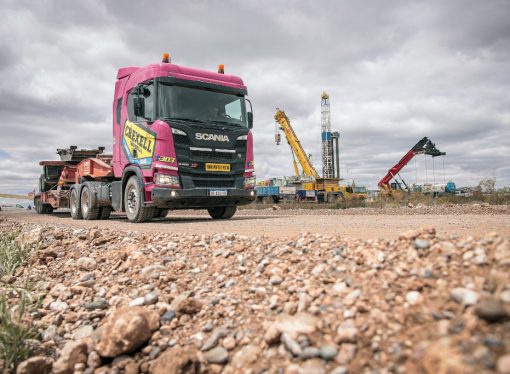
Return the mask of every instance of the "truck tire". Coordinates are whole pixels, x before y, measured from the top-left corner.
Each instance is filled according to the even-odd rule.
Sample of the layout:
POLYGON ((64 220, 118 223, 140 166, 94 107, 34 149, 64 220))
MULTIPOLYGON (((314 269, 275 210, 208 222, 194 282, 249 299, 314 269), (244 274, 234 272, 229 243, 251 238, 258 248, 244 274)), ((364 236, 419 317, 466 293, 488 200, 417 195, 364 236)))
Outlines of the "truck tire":
POLYGON ((72 219, 76 220, 83 219, 82 215, 81 208, 79 201, 77 189, 73 188, 70 193, 69 202, 71 215, 72 219))
POLYGON ((42 213, 45 214, 52 214, 54 209, 50 204, 44 204, 43 202, 42 207, 42 213))
POLYGON ((152 218, 163 218, 167 216, 169 212, 169 209, 166 209, 156 208, 154 213, 154 217, 152 218))
POLYGON ((100 208, 99 217, 100 220, 105 220, 109 219, 112 209, 113 208, 106 206, 104 206, 100 208))
POLYGON ((85 184, 81 191, 81 211, 83 219, 88 220, 96 220, 99 216, 99 212, 100 208, 96 205, 95 198, 94 194, 91 192, 89 187, 85 184))
POLYGON ((39 198, 35 198, 34 201, 35 210, 38 214, 42 214, 42 206, 41 202, 39 198))
POLYGON ((340 197, 332 193, 328 193, 327 196, 327 203, 334 203, 338 201, 339 198, 340 197))
POLYGON ((150 221, 153 217, 155 212, 155 207, 144 207, 142 197, 144 190, 142 183, 136 175, 132 175, 129 179, 126 185, 124 195, 124 201, 126 214, 129 221, 133 223, 138 223, 150 221))
POLYGON ((237 206, 228 206, 226 207, 207 208, 208 212, 213 219, 228 219, 232 217, 235 213, 237 209, 237 206))
POLYGON ((339 204, 341 208, 342 209, 346 209, 347 205, 347 202, 345 196, 341 191, 338 195, 337 200, 337 204, 339 204))

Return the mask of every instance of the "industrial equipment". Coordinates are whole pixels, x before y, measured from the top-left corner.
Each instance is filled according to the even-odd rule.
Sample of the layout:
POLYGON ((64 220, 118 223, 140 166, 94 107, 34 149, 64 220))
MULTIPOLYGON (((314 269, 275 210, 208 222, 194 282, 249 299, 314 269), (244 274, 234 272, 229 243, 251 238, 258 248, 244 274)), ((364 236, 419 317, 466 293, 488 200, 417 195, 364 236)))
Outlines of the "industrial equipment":
POLYGON ((129 222, 141 222, 165 216, 169 209, 207 209, 213 219, 227 219, 235 214, 237 206, 250 203, 256 199, 252 133, 253 115, 250 101, 246 99, 247 89, 241 78, 225 74, 225 66, 219 65, 217 73, 171 64, 169 54, 165 53, 162 62, 144 67, 126 67, 118 70, 113 102, 113 156, 102 155, 104 148, 77 151, 76 147, 58 151, 62 161, 41 161, 44 173, 40 180, 38 193, 34 194, 34 203, 39 213, 50 213, 57 208, 70 207, 72 218, 89 220, 108 218, 112 210, 125 211, 129 222))
MULTIPOLYGON (((283 131, 292 153, 294 169, 296 176, 294 182, 289 182, 297 186, 299 196, 306 198, 315 198, 320 202, 333 202, 339 200, 345 201, 344 195, 340 189, 338 178, 321 178, 317 172, 303 148, 295 132, 292 127, 289 119, 283 110, 277 109, 275 116, 278 125, 277 128, 283 131), (302 169, 303 173, 301 174, 297 165, 298 161, 302 169), (312 197, 312 191, 317 193, 312 197), (308 194, 306 191, 310 191, 308 194)), ((274 136, 278 145, 280 142, 279 136, 274 136)))
POLYGON ((326 92, 323 92, 321 99, 321 141, 322 163, 323 178, 336 178, 340 179, 339 148, 339 132, 332 132, 331 127, 330 105, 329 96, 326 92))
POLYGON ((377 183, 379 187, 386 190, 397 189, 403 190, 404 189, 409 190, 408 186, 400 176, 399 173, 406 164, 416 155, 421 154, 430 155, 434 157, 445 155, 446 153, 438 150, 433 142, 428 137, 424 137, 404 155, 402 159, 390 169, 386 175, 377 183), (398 175, 400 182, 395 178, 395 182, 390 185, 390 181, 398 175))

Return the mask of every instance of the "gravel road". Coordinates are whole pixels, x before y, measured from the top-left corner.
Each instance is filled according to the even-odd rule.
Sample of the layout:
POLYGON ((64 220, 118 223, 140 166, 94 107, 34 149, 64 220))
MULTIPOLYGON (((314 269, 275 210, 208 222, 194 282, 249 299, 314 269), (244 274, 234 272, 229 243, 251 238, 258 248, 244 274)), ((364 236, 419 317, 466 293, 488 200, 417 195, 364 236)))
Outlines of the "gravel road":
MULTIPOLYGON (((15 271, 0 273, 0 292, 12 314, 17 312, 24 286, 33 305, 20 321, 34 325, 40 339, 30 342, 30 358, 19 365, 16 374, 52 373, 61 374, 189 374, 255 374, 452 373, 510 373, 510 241, 508 237, 508 214, 489 207, 483 215, 475 209, 460 215, 441 211, 418 214, 412 210, 376 216, 367 212, 268 211, 242 212, 233 221, 219 222, 187 212, 160 222, 144 225, 129 225, 123 217, 105 222, 75 222, 61 214, 50 216, 2 212, 0 219, 0 240, 14 249, 13 242, 28 251, 28 257, 15 271), (259 225, 272 236, 290 235, 289 226, 306 226, 308 230, 340 232, 346 224, 353 236, 388 235, 396 239, 362 239, 311 233, 282 238, 199 232, 233 230, 260 234, 259 225), (467 236, 439 235, 433 227, 396 233, 409 226, 429 224, 439 227, 453 221, 446 231, 464 230, 467 236), (475 232, 496 230, 506 236, 492 232, 479 236, 475 232), (159 230, 151 234, 131 230, 159 230)), ((0 359, 0 373, 8 365, 0 359)))
POLYGON ((342 210, 334 209, 312 209, 274 210, 270 208, 258 210, 251 209, 241 210, 229 221, 214 221, 204 211, 173 211, 166 218, 143 224, 130 224, 124 215, 113 215, 109 221, 73 221, 68 212, 57 212, 51 215, 38 215, 32 212, 10 210, 0 211, 0 216, 4 215, 21 221, 42 224, 61 224, 77 228, 91 228, 95 227, 157 233, 212 234, 226 232, 249 236, 265 236, 282 238, 308 232, 326 235, 344 236, 362 239, 395 239, 402 232, 423 227, 435 227, 437 233, 444 236, 454 234, 462 236, 479 236, 495 231, 501 236, 510 237, 510 210, 508 206, 477 206, 425 207, 420 209, 400 208, 381 209, 363 208, 342 210))

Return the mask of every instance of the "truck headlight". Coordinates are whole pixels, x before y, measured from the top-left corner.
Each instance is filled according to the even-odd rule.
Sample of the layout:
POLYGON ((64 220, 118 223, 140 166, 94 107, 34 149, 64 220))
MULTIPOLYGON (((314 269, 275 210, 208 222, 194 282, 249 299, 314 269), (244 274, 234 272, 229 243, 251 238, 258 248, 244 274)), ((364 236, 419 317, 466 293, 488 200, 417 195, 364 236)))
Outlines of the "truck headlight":
POLYGON ((253 177, 245 178, 244 181, 244 188, 251 189, 253 189, 255 186, 256 182, 256 178, 254 175, 253 177))
POLYGON ((173 176, 165 174, 156 173, 154 178, 154 182, 156 185, 167 186, 176 188, 180 188, 179 176, 173 176))
POLYGON ((172 133, 176 135, 181 135, 186 136, 186 133, 183 131, 179 129, 172 127, 172 133))

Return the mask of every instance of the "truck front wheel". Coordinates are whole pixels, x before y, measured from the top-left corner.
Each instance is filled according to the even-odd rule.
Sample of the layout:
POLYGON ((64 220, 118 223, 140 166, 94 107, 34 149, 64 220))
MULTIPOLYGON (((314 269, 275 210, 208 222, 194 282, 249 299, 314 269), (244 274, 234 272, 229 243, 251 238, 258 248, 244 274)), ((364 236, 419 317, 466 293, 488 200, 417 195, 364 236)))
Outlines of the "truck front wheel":
POLYGON ((73 188, 70 193, 70 195, 69 202, 71 215, 72 219, 77 220, 82 219, 82 215, 78 197, 78 193, 76 189, 73 188))
POLYGON ((99 215, 99 207, 96 205, 95 198, 89 187, 86 185, 84 185, 81 192, 81 211, 83 219, 88 220, 94 220, 98 219, 99 215))
POLYGON ((154 214, 154 207, 144 207, 142 198, 144 191, 143 185, 136 175, 130 177, 127 183, 125 188, 124 199, 125 208, 127 217, 129 221, 133 223, 137 223, 149 221, 153 218, 154 214))
POLYGON ((167 216, 169 212, 169 209, 156 208, 154 213, 154 217, 152 218, 163 218, 167 216))
POLYGON ((236 206, 226 206, 228 207, 223 207, 207 208, 208 212, 213 219, 228 219, 232 217, 236 212, 237 208, 236 206))

